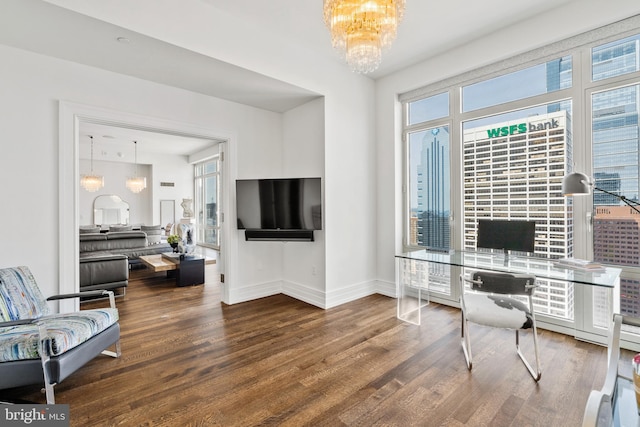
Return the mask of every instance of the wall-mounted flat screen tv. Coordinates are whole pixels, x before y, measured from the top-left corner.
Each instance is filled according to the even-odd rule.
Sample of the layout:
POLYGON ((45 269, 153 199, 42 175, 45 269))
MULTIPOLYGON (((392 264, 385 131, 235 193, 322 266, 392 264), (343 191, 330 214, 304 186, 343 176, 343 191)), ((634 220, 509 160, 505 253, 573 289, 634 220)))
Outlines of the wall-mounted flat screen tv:
POLYGON ((284 230, 322 230, 322 209, 321 178, 280 178, 278 179, 244 179, 236 181, 236 195, 237 229, 284 230))

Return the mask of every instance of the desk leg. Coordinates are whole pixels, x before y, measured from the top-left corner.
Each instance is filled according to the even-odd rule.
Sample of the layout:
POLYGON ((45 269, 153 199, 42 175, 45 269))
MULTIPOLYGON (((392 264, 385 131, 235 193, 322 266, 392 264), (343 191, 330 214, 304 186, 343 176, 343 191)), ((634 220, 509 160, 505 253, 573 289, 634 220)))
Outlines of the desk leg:
POLYGON ((417 325, 421 325, 421 309, 429 304, 428 284, 429 262, 418 261, 407 259, 397 258, 396 271, 397 318, 401 320, 417 325))

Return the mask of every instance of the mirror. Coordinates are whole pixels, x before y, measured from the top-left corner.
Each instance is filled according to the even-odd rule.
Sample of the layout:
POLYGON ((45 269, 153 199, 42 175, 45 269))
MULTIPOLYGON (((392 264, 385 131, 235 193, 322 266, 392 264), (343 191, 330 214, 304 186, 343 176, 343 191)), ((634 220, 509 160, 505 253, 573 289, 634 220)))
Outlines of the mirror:
POLYGON ((129 204, 116 195, 102 195, 95 198, 94 203, 94 224, 103 226, 106 225, 129 225, 129 204))
POLYGON ((175 200, 160 200, 160 223, 164 228, 167 224, 171 223, 171 224, 175 223, 175 200))

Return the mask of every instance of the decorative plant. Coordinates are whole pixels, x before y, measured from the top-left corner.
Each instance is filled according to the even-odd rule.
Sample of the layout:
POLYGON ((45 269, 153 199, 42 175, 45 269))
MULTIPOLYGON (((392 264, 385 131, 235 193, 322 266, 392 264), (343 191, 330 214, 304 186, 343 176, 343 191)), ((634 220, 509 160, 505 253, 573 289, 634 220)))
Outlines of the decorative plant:
POLYGON ((171 244, 179 243, 181 239, 180 238, 178 235, 174 234, 168 236, 167 241, 170 245, 171 244))

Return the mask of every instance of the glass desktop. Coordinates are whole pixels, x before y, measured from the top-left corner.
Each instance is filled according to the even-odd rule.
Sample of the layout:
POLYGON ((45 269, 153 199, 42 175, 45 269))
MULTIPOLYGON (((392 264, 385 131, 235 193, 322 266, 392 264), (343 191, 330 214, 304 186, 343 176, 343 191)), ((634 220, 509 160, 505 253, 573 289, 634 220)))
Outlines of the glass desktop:
MULTIPOLYGON (((420 324, 420 309, 429 303, 429 274, 420 273, 425 265, 438 264, 469 269, 528 274, 533 274, 539 279, 544 279, 594 287, 600 290, 609 305, 608 311, 619 312, 619 277, 622 269, 613 267, 605 267, 597 271, 592 271, 558 266, 554 260, 532 256, 510 254, 506 256, 501 252, 452 250, 448 251, 418 250, 396 254, 396 289, 398 297, 398 318, 413 324, 420 324)), ((457 286, 457 278, 450 278, 452 288, 457 286)), ((610 320, 607 314, 604 321, 610 320)))

